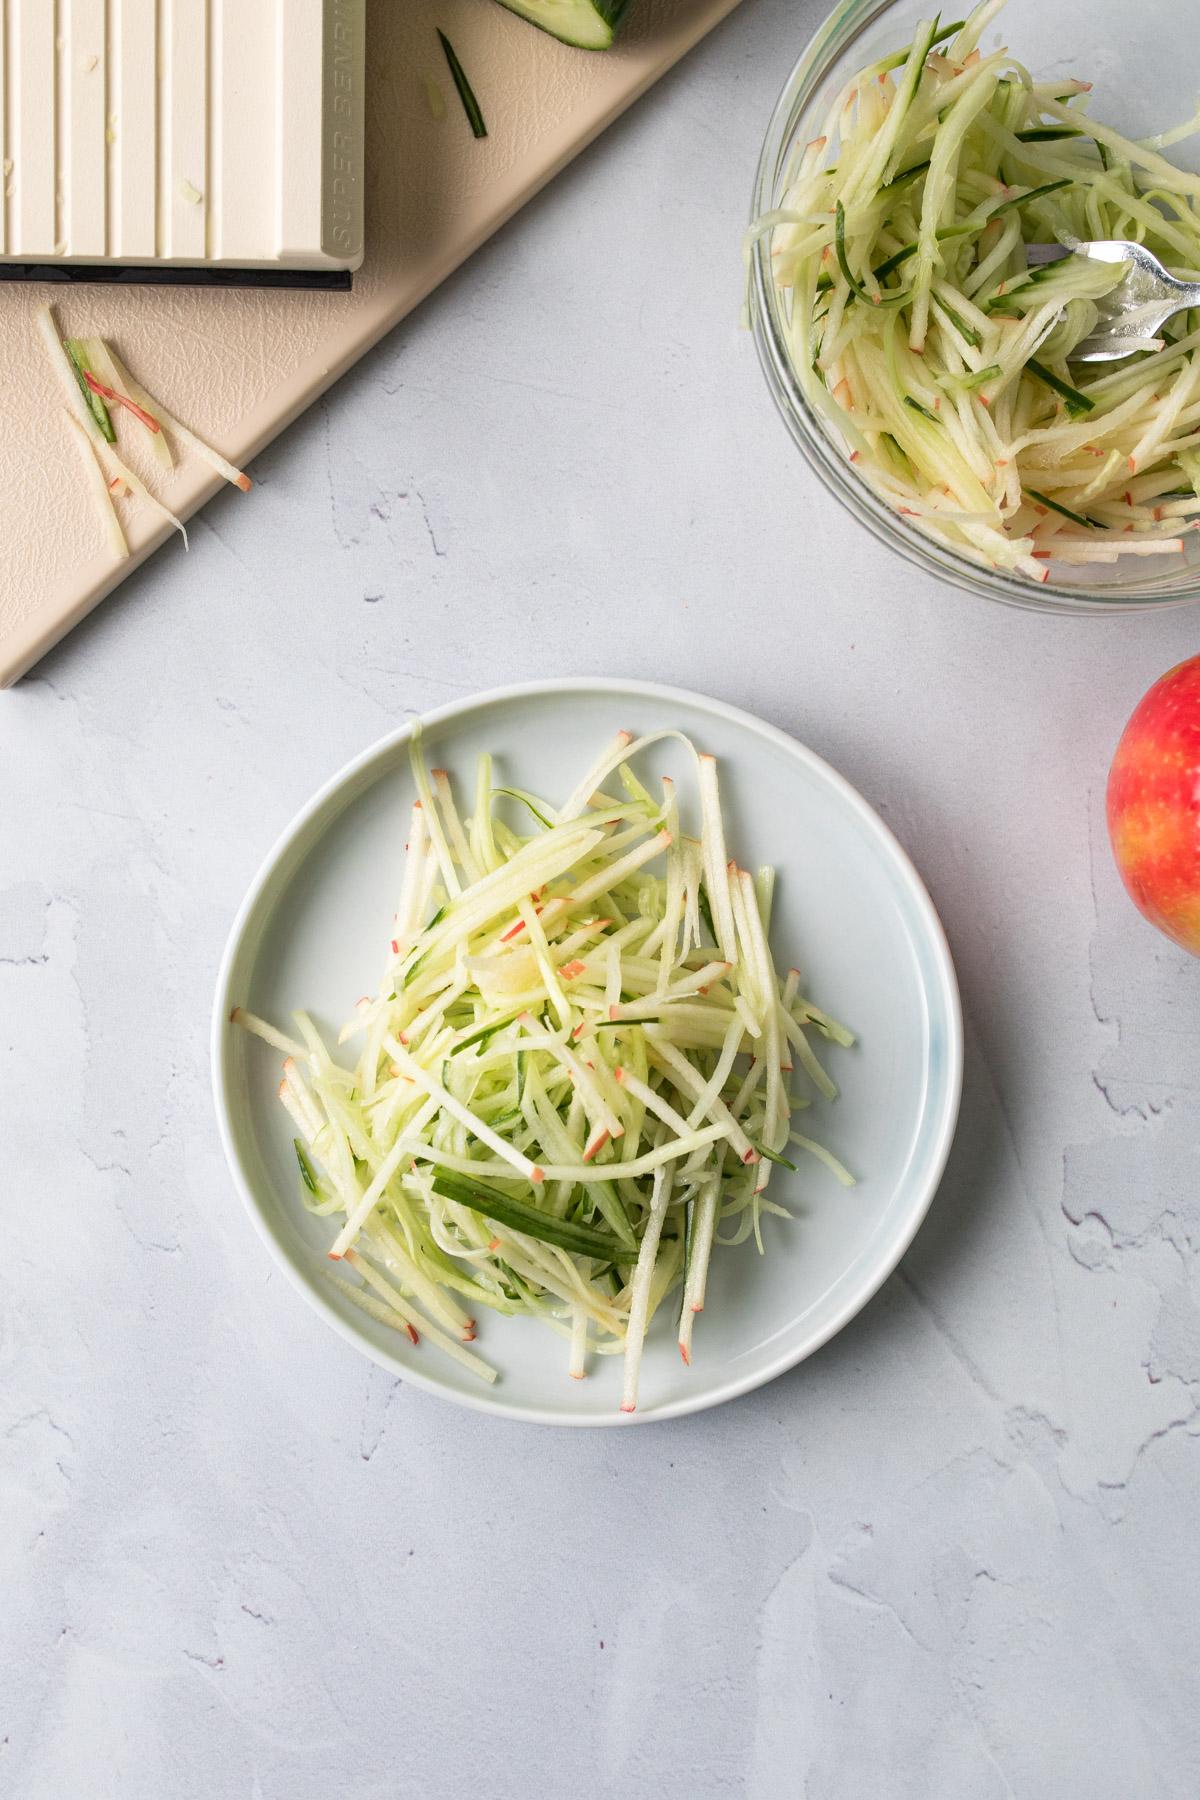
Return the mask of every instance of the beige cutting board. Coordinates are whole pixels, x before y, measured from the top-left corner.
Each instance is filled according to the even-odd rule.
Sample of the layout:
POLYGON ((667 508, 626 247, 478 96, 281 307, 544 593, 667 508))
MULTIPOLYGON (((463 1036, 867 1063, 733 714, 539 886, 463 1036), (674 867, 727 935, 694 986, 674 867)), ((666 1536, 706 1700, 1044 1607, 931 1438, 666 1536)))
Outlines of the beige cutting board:
MULTIPOLYGON (((0 686, 9 686, 167 536, 143 504, 121 503, 131 557, 119 562, 108 552, 56 385, 32 325, 35 307, 50 297, 65 332, 109 337, 143 384, 200 434, 243 466, 614 118, 737 4, 737 0, 633 0, 628 28, 613 51, 599 54, 567 49, 488 0, 368 0, 366 159, 367 252, 352 294, 153 288, 0 286, 0 385, 6 398, 0 448, 0 686), (479 99, 490 131, 486 140, 473 140, 436 40, 435 25, 451 38, 479 99), (445 117, 436 118, 424 82, 434 79, 445 101, 445 117)), ((129 456, 175 513, 187 518, 221 483, 190 458, 168 479, 153 475, 128 431, 129 456)))

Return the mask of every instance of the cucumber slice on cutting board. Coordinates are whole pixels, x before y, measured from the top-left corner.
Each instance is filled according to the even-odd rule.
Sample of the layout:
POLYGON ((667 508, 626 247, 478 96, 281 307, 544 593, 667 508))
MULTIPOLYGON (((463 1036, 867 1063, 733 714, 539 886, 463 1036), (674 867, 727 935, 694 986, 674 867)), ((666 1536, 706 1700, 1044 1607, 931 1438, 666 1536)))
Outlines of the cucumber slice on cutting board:
POLYGON ((629 0, 498 0, 506 8, 568 45, 589 50, 604 50, 610 47, 621 20, 628 8, 629 0))

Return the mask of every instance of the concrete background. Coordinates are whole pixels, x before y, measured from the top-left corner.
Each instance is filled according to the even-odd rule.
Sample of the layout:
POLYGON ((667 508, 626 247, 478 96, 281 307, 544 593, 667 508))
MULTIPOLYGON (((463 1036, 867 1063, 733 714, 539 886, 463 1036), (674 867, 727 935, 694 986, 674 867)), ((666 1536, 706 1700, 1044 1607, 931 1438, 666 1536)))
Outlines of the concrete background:
POLYGON ((1108 759, 1125 717, 1149 681, 1200 644, 1197 614, 1071 622, 992 607, 921 579, 845 518, 797 462, 738 325, 740 232, 765 117, 819 6, 751 0, 258 464, 253 498, 222 497, 194 525, 192 554, 165 550, 0 705, 0 1790, 21 1800, 632 1795, 861 1800, 1119 1800, 1200 1792, 1195 1494, 1200 1465, 1199 969, 1135 918, 1110 864, 1101 810, 1108 759), (392 1382, 339 1342, 274 1271, 233 1194, 215 1139, 206 1058, 211 985, 230 918, 266 846, 316 784, 404 715, 498 682, 585 671, 667 678, 756 710, 829 758, 880 808, 925 874, 957 955, 968 1019, 967 1085, 957 1149, 929 1222, 887 1290, 831 1346, 774 1386, 703 1417, 622 1434, 545 1432, 463 1413, 392 1382))

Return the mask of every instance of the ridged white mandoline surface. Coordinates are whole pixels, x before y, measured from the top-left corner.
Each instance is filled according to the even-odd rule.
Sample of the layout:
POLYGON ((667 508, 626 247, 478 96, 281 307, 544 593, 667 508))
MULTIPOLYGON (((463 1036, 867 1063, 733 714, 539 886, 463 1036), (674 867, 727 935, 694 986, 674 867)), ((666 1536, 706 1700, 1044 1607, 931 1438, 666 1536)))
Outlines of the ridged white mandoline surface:
POLYGON ((0 0, 0 128, 4 169, 0 259, 323 267, 355 266, 362 253, 363 0, 60 0, 0 0))
MULTIPOLYGON (((0 688, 12 682, 168 535, 144 505, 121 509, 132 558, 119 563, 105 547, 54 376, 34 329, 35 306, 50 298, 66 332, 107 335, 146 387, 183 420, 243 465, 396 323, 559 169, 735 6, 737 0, 641 0, 617 47, 604 55, 568 49, 488 0, 366 0, 365 258, 352 294, 113 287, 54 288, 0 283, 0 384, 5 396, 5 430, 0 436, 0 688), (490 134, 478 142, 471 136, 436 36, 438 26, 449 35, 479 96, 490 134)), ((165 504, 187 518, 221 483, 192 457, 167 480, 143 467, 165 504)), ((9 21, 37 4, 53 12, 53 0, 0 0, 9 21)), ((273 0, 246 0, 236 14, 275 10, 273 0)), ((308 0, 285 0, 289 22, 308 0)), ((738 285, 736 242, 732 252, 732 293, 738 285)), ((131 461, 143 449, 125 433, 131 461)), ((80 0, 59 0, 60 19, 80 0)), ((121 0, 126 16, 141 0, 121 0)))

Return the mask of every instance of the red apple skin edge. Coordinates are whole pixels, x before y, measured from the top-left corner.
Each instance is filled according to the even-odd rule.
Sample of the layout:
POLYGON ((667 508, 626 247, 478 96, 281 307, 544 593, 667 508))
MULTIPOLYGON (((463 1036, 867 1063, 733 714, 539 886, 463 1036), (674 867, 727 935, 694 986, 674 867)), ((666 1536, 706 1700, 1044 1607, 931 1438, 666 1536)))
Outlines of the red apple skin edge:
POLYGON ((1125 886, 1135 905, 1152 924, 1193 955, 1200 955, 1200 655, 1174 666, 1150 688, 1131 716, 1116 749, 1107 786, 1107 822, 1115 860, 1125 886))

